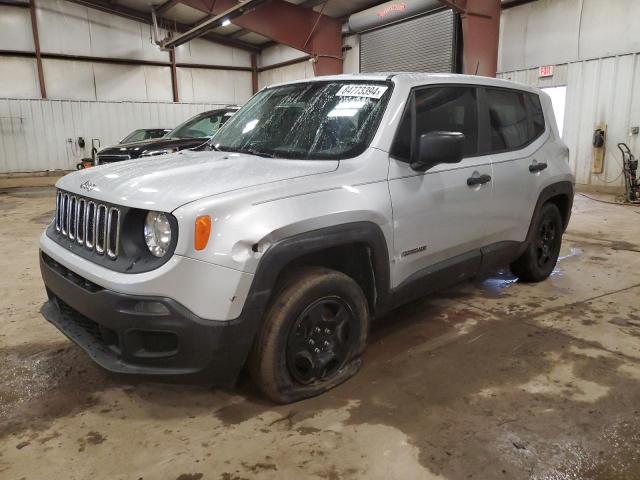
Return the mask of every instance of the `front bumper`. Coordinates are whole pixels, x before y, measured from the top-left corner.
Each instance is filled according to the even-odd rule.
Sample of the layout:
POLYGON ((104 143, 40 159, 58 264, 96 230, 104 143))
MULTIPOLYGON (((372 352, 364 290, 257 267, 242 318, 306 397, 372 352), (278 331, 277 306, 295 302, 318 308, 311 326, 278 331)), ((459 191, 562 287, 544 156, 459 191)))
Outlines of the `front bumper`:
POLYGON ((43 316, 88 353, 91 358, 107 370, 125 374, 202 379, 218 385, 229 385, 234 382, 246 359, 256 330, 257 318, 253 315, 243 314, 238 319, 229 321, 215 321, 202 319, 174 300, 164 297, 132 295, 119 293, 103 288, 76 274, 43 252, 40 252, 40 265, 49 300, 42 309, 43 316))

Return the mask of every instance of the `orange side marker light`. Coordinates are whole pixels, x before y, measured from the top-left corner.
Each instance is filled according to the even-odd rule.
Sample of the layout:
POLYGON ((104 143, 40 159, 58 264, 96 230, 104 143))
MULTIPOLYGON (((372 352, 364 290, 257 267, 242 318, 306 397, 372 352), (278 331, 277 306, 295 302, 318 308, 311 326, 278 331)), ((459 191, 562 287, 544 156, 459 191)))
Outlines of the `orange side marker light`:
POLYGON ((195 236, 194 245, 196 250, 200 251, 205 249, 208 243, 211 231, 211 217, 207 215, 202 216, 198 216, 195 221, 195 236))

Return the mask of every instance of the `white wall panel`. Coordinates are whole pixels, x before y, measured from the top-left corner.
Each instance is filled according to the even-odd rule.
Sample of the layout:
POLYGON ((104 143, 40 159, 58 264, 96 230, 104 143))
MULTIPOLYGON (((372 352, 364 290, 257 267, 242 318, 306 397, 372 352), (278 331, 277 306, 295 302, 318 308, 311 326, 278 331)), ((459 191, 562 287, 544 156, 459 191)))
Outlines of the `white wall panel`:
POLYGON ((637 20, 640 16, 640 0, 616 0, 612 1, 592 0, 539 0, 535 2, 502 11, 498 71, 513 71, 545 65, 567 63, 633 53, 640 51, 640 37, 638 33, 637 20))
POLYGON ((632 52, 640 52, 640 35, 638 31, 638 21, 640 17, 640 2, 636 0, 616 0, 604 2, 600 0, 584 0, 580 36, 580 59, 589 59, 624 54, 632 52))
POLYGON ((171 102, 173 98, 171 79, 171 71, 170 67, 161 67, 143 66, 146 88, 146 100, 148 101, 171 102))
POLYGON ((264 67, 288 61, 307 56, 307 53, 284 45, 274 45, 263 50, 260 55, 258 61, 259 67, 264 67))
POLYGON ((196 68, 177 68, 180 101, 189 102, 206 102, 228 104, 243 104, 252 94, 251 72, 219 70, 212 70, 196 68))
POLYGON ((29 10, 24 8, 19 8, 0 5, 0 49, 6 50, 33 51, 34 45, 29 10))
POLYGON ((39 38, 42 52, 51 53, 87 56, 91 55, 91 39, 87 8, 64 0, 38 0, 37 5, 37 17, 39 38))
POLYGON ((92 9, 88 9, 89 14, 91 41, 91 51, 94 56, 132 59, 154 61, 168 61, 168 53, 162 51, 156 46, 152 44, 151 35, 151 27, 136 21, 126 19, 107 13, 92 9))
POLYGON ((513 80, 539 87, 566 85, 567 89, 563 138, 570 150, 570 163, 578 184, 588 185, 596 187, 623 187, 623 179, 621 175, 621 157, 616 145, 620 142, 628 143, 633 153, 640 156, 640 141, 637 135, 630 136, 630 128, 640 125, 640 54, 633 54, 579 62, 555 66, 554 75, 551 79, 539 79, 537 68, 518 71, 500 73, 499 77, 513 80), (605 166, 603 174, 591 174, 593 154, 592 141, 593 131, 599 124, 606 124, 607 128, 605 166))
POLYGON ((144 71, 144 67, 138 66, 103 64, 95 63, 94 70, 97 99, 101 101, 121 101, 119 100, 142 101, 147 100, 147 92, 144 71))
POLYGON ((36 60, 31 58, 9 57, 0 56, 0 97, 19 98, 36 98, 40 96, 39 86, 37 81, 36 64, 36 60))
POLYGON ((93 63, 89 62, 52 59, 43 59, 43 69, 48 98, 53 99, 88 100, 96 100, 96 93, 94 79, 93 63))
POLYGON ((313 64, 307 60, 303 62, 284 67, 276 68, 260 72, 258 78, 259 88, 275 84, 314 77, 313 64))
POLYGON ((347 36, 344 40, 344 45, 351 47, 351 49, 347 50, 343 53, 343 74, 360 73, 360 34, 347 36))
POLYGON ((188 68, 182 68, 178 67, 176 73, 177 73, 178 93, 180 101, 189 103, 194 101, 194 95, 192 69, 188 68))
POLYGON ((85 102, 77 101, 0 99, 0 173, 40 171, 61 169, 65 170, 74 169, 77 162, 82 158, 90 156, 92 138, 100 139, 102 146, 116 143, 127 134, 137 128, 172 128, 195 114, 219 107, 214 104, 150 103, 126 102, 85 102), (86 149, 79 149, 76 141, 79 136, 86 140, 86 149), (70 144, 67 139, 73 140, 70 144))
POLYGON ((201 39, 196 39, 180 46, 176 50, 176 61, 179 63, 185 63, 209 65, 225 65, 245 67, 251 67, 251 60, 249 52, 226 46, 212 43, 201 39))

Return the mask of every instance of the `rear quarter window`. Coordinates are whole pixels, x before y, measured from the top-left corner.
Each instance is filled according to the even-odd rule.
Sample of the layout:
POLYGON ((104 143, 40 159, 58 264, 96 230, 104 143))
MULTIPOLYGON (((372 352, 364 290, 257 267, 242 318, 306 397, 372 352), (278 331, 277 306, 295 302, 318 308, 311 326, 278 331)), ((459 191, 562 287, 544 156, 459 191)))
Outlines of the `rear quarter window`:
POLYGON ((531 93, 513 90, 486 88, 486 103, 489 117, 490 147, 490 153, 503 152, 522 148, 538 138, 545 130, 544 116, 538 95, 531 93))

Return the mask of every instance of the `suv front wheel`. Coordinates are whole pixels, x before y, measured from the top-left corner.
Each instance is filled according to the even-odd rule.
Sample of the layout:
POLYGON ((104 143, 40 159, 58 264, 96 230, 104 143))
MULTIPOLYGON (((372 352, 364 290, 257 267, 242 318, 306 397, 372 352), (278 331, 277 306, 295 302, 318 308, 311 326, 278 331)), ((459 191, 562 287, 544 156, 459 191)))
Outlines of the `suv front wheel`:
POLYGON ((320 267, 306 267, 288 278, 277 292, 266 313, 263 326, 256 338, 249 360, 249 369, 253 380, 268 397, 277 403, 287 403, 318 395, 345 381, 357 372, 361 364, 361 356, 366 346, 369 324, 369 312, 366 298, 358 284, 348 276, 340 272, 320 267))
POLYGON ((533 225, 532 237, 528 244, 524 253, 510 266, 511 270, 522 282, 539 282, 547 278, 552 272, 557 262, 561 245, 563 226, 562 218, 558 207, 552 203, 545 203, 533 225))

